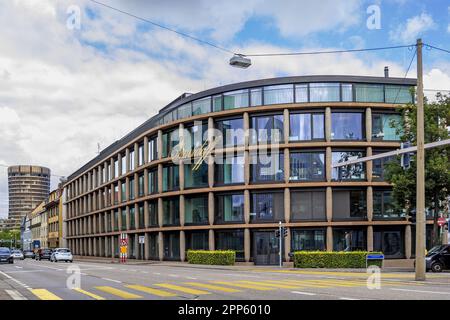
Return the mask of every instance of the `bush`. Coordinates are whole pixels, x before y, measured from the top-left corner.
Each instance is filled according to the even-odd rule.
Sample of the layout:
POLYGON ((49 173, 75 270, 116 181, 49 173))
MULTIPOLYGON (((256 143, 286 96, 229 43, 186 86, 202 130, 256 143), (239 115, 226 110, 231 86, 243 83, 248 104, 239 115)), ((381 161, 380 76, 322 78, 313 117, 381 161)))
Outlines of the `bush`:
POLYGON ((188 250, 187 255, 187 259, 190 264, 194 264, 217 265, 235 265, 235 259, 236 255, 235 251, 231 250, 218 250, 214 251, 200 250, 188 250))
MULTIPOLYGON (((367 254, 382 254, 378 252, 356 251, 352 252, 337 252, 315 251, 298 251, 294 253, 294 267, 299 268, 366 268, 366 258, 367 254)), ((381 267, 383 262, 379 260, 369 260, 367 265, 375 265, 381 267)))

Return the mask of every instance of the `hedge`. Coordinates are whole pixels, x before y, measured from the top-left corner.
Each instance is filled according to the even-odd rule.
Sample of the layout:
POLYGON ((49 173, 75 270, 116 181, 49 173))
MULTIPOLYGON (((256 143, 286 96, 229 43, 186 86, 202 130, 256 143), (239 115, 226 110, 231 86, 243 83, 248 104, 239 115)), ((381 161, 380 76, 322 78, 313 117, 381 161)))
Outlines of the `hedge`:
MULTIPOLYGON (((366 258, 367 254, 382 254, 378 252, 356 251, 352 252, 337 252, 315 251, 296 251, 294 254, 294 267, 299 268, 366 268, 366 258)), ((381 267, 383 262, 379 260, 369 260, 367 265, 375 265, 381 267)))
POLYGON ((187 259, 190 264, 194 264, 217 265, 235 265, 235 259, 236 255, 235 251, 231 250, 218 250, 214 251, 200 250, 188 250, 187 255, 187 259))

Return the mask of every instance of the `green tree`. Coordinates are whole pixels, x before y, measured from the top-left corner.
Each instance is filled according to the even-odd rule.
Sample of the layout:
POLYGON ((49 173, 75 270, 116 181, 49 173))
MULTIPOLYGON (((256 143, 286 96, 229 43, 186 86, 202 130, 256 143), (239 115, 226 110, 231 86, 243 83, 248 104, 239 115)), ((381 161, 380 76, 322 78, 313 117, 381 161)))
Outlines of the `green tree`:
MULTIPOLYGON (((430 211, 433 216, 434 222, 432 240, 432 245, 439 243, 439 232, 437 222, 440 213, 447 209, 450 186, 450 146, 443 146, 443 147, 428 149, 425 152, 425 202, 426 208, 430 211)), ((395 201, 395 206, 397 210, 406 210, 406 214, 411 215, 411 210, 415 210, 416 198, 416 154, 411 157, 410 167, 406 169, 401 167, 400 161, 390 161, 386 167, 386 178, 393 186, 393 197, 395 201)), ((428 102, 425 98, 424 105, 425 143, 433 142, 450 138, 448 128, 450 124, 450 97, 438 93, 436 96, 436 101, 428 102)), ((403 117, 401 121, 396 123, 391 123, 391 127, 395 128, 400 137, 402 142, 409 142, 413 145, 416 145, 416 122, 417 106, 414 104, 409 104, 400 109, 403 117)), ((397 160, 401 160, 399 156, 397 160)))

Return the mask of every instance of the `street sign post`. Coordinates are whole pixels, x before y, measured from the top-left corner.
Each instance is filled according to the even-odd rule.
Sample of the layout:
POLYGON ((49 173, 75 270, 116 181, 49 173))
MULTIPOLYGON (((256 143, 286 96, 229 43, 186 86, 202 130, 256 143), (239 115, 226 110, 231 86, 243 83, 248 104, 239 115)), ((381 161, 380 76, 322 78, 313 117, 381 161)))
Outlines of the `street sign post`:
POLYGON ((140 247, 140 259, 144 259, 144 250, 145 236, 139 236, 138 243, 139 241, 140 247))

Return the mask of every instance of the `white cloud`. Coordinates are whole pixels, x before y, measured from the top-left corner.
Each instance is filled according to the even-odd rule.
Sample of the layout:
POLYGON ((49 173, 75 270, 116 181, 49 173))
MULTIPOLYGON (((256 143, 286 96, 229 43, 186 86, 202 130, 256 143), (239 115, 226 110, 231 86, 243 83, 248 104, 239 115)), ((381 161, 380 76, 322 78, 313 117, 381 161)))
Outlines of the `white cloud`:
POLYGON ((424 13, 420 14, 422 15, 415 16, 407 20, 405 24, 401 24, 394 30, 390 32, 390 38, 392 41, 404 43, 413 43, 418 37, 422 36, 427 31, 432 30, 436 28, 436 24, 433 19, 431 15, 424 13))

